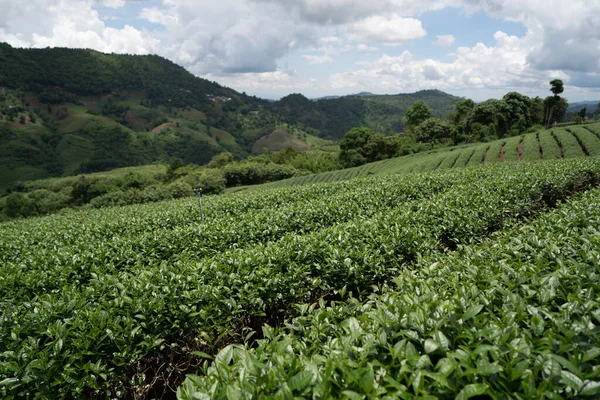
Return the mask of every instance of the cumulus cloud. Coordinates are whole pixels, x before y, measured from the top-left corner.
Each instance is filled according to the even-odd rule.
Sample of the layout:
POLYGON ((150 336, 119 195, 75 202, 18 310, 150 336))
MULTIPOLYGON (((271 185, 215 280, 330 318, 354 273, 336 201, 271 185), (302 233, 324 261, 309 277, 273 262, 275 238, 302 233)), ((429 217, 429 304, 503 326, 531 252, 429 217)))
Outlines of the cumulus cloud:
POLYGON ((531 37, 518 38, 499 31, 494 36, 496 42, 493 47, 479 43, 472 47, 458 47, 452 62, 443 62, 433 59, 416 60, 411 53, 406 51, 399 56, 384 55, 374 62, 358 64, 361 69, 352 72, 334 74, 331 79, 334 89, 360 90, 373 89, 383 91, 407 92, 430 88, 436 88, 444 90, 495 89, 506 91, 518 88, 524 91, 536 92, 540 90, 542 82, 546 91, 547 82, 554 76, 551 72, 543 73, 534 70, 527 62, 527 56, 532 46, 531 37))
POLYGON ((114 8, 122 8, 125 4, 125 0, 103 0, 103 4, 105 7, 114 8))
POLYGON ((421 21, 413 18, 406 18, 395 15, 390 16, 373 16, 363 20, 348 25, 345 30, 349 37, 358 42, 365 42, 399 46, 409 41, 418 39, 426 35, 426 31, 423 29, 421 21))
POLYGON ((358 46, 357 44, 356 50, 361 52, 378 51, 379 49, 379 48, 366 45, 367 44, 359 44, 358 46))
POLYGON ((457 2, 452 0, 432 0, 425 2, 421 0, 389 0, 367 1, 345 0, 253 0, 257 2, 277 4, 292 9, 298 13, 301 19, 318 24, 331 25, 339 25, 363 20, 372 16, 384 16, 391 13, 402 16, 414 16, 426 11, 438 10, 457 2))
POLYGON ((329 90, 327 86, 320 84, 315 78, 304 78, 300 77, 293 71, 278 69, 276 71, 257 73, 242 73, 233 75, 219 76, 208 74, 204 77, 210 80, 218 80, 221 84, 241 90, 259 94, 267 98, 275 98, 298 92, 307 93, 311 92, 316 93, 329 90))
POLYGON ((330 63, 334 61, 333 60, 330 56, 326 55, 302 55, 302 57, 306 59, 311 65, 318 64, 330 63))
POLYGON ((16 2, 9 0, 0 0, 0 8, 4 11, 0 16, 0 41, 5 41, 12 45, 19 47, 41 47, 54 46, 84 48, 90 48, 106 52, 145 54, 156 51, 160 42, 147 33, 126 25, 123 29, 107 27, 93 8, 94 2, 85 0, 33 0, 25 2, 16 2))
POLYGON ((167 0, 162 7, 146 8, 141 12, 140 17, 162 25, 163 29, 156 33, 163 45, 162 54, 188 67, 193 72, 199 74, 224 74, 254 72, 268 72, 277 70, 277 61, 291 51, 314 44, 319 38, 326 37, 327 31, 313 28, 305 24, 291 24, 288 11, 274 4, 262 3, 258 4, 242 0, 226 0, 219 3, 211 2, 204 7, 192 0, 167 0))
POLYGON ((450 34, 445 34, 447 35, 438 35, 436 41, 433 42, 434 45, 442 47, 451 47, 454 42, 455 42, 455 38, 454 36, 450 34))
POLYGON ((481 10, 492 16, 521 23, 527 27, 529 34, 536 37, 536 44, 526 59, 534 68, 545 71, 560 70, 579 72, 590 72, 597 71, 600 67, 600 2, 594 1, 572 0, 573 1, 555 0, 542 1, 538 0, 481 0, 464 6, 470 10, 481 10))

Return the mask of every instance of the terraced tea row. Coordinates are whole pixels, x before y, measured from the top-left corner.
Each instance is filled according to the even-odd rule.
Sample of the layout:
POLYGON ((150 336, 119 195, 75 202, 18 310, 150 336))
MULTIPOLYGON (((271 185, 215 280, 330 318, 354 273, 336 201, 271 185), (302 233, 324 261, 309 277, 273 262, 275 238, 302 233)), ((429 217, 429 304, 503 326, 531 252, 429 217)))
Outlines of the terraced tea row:
POLYGON ((499 233, 481 243, 465 246, 450 254, 431 253, 409 268, 400 269, 392 285, 373 295, 365 302, 353 299, 328 306, 324 303, 300 307, 302 315, 292 320, 282 329, 264 328, 264 339, 254 348, 230 344, 209 363, 204 364, 199 376, 190 376, 180 388, 178 394, 181 399, 204 398, 260 398, 268 396, 279 398, 411 398, 421 397, 466 399, 477 396, 493 398, 598 398, 600 394, 600 336, 597 329, 600 324, 600 189, 595 189, 562 205, 554 212, 542 216, 531 224, 499 233))
MULTIPOLYGON (((131 248, 126 251, 112 253, 86 272, 85 280, 67 279, 57 264, 44 278, 49 285, 55 274, 61 284, 48 291, 31 284, 35 289, 28 293, 21 291, 19 300, 5 290, 0 301, 0 345, 7 350, 0 354, 0 391, 4 396, 41 397, 71 397, 96 393, 113 396, 138 395, 156 388, 163 378, 174 384, 198 359, 192 352, 198 350, 211 354, 232 341, 241 342, 251 330, 261 332, 264 323, 280 323, 295 314, 299 305, 311 303, 321 297, 344 299, 350 294, 364 298, 423 257, 479 240, 503 226, 507 220, 515 220, 538 211, 546 205, 596 182, 600 169, 600 161, 588 160, 546 164, 489 167, 473 170, 451 170, 442 176, 429 174, 381 178, 375 181, 355 181, 340 185, 348 190, 337 200, 357 198, 349 207, 356 209, 353 217, 345 216, 330 226, 314 226, 310 232, 291 229, 267 240, 247 241, 245 246, 230 249, 212 257, 175 257, 165 262, 131 248), (372 211, 360 212, 368 206, 372 211)), ((31 239, 20 234, 15 224, 0 227, 3 240, 15 249, 22 240, 19 256, 10 260, 14 269, 0 278, 3 288, 19 288, 24 282, 13 276, 27 271, 22 261, 42 272, 53 259, 49 254, 36 254, 28 251, 31 239)), ((118 228, 111 237, 105 228, 97 229, 103 236, 96 244, 102 250, 105 246, 102 241, 118 243, 135 242, 130 236, 143 228, 124 228, 110 217, 120 219, 129 209, 142 220, 168 216, 164 212, 142 217, 144 207, 121 208, 118 213, 86 214, 89 219, 102 214, 108 221, 95 224, 118 228)), ((75 214, 21 222, 24 227, 44 226, 50 237, 61 237, 51 229, 60 229, 79 217, 82 225, 73 231, 85 233, 85 217, 75 214)), ((102 256, 82 233, 77 235, 68 250, 75 266, 87 268, 75 260, 102 256)), ((191 204, 180 202, 164 205, 179 209, 170 211, 177 217, 191 204)), ((156 223, 163 231, 176 230, 178 225, 156 223)), ((309 194, 320 189, 316 186, 296 191, 309 194)), ((266 220, 251 231, 258 232, 269 224, 266 220)), ((249 202, 258 202, 260 195, 251 194, 249 202)), ((225 196, 219 210, 228 210, 225 196)), ((75 267, 71 272, 75 277, 80 272, 75 267)), ((297 207, 306 207, 308 203, 298 202, 297 207)))
POLYGON ((62 219, 55 218, 31 220, 5 225, 5 237, 1 244, 4 279, 0 279, 0 296, 9 294, 15 299, 25 300, 39 294, 55 291, 71 281, 84 284, 90 280, 93 274, 125 271, 155 263, 180 261, 193 262, 216 255, 232 247, 238 248, 278 239, 285 234, 295 232, 306 233, 357 218, 365 218, 397 206, 406 201, 433 195, 452 186, 457 179, 457 174, 441 174, 417 181, 413 178, 380 179, 355 183, 343 182, 327 187, 312 187, 296 190, 294 196, 287 195, 290 190, 278 190, 280 197, 253 194, 247 197, 251 205, 257 197, 264 199, 262 210, 251 206, 249 210, 239 202, 239 196, 213 197, 207 203, 209 220, 201 224, 192 203, 183 201, 91 212, 81 221, 81 214, 72 213, 62 219), (132 214, 131 225, 121 224, 127 223, 126 214, 132 214), (288 203, 281 203, 280 198, 288 198, 288 203), (56 221, 60 222, 54 228, 50 225, 56 221), (171 223, 160 225, 165 220, 171 223))

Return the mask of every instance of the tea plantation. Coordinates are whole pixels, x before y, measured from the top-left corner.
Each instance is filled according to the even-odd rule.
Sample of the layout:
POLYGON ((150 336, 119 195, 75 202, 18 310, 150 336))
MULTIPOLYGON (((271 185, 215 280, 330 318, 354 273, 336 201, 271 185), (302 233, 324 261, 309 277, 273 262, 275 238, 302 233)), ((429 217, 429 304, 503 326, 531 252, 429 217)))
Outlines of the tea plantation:
MULTIPOLYGON (((393 173, 422 172, 445 169, 484 165, 514 161, 525 161, 548 160, 600 155, 600 122, 591 124, 570 126, 565 128, 555 128, 547 130, 481 144, 438 149, 433 151, 394 158, 367 164, 358 167, 303 176, 270 183, 261 186, 270 188, 296 186, 312 183, 331 182, 359 177, 393 173)), ((255 189, 260 187, 250 187, 249 189, 255 189)))
POLYGON ((140 398, 178 396, 183 399, 226 398, 472 398, 591 398, 600 396, 600 188, 600 160, 594 156, 600 142, 594 131, 577 127, 551 133, 536 140, 510 139, 496 150, 490 145, 456 150, 442 157, 433 153, 418 159, 402 173, 341 181, 360 174, 346 170, 338 182, 259 190, 204 198, 205 220, 200 222, 196 199, 74 212, 0 224, 0 396, 10 398, 140 398), (545 140, 560 152, 558 159, 516 163, 528 156, 549 158, 545 140))

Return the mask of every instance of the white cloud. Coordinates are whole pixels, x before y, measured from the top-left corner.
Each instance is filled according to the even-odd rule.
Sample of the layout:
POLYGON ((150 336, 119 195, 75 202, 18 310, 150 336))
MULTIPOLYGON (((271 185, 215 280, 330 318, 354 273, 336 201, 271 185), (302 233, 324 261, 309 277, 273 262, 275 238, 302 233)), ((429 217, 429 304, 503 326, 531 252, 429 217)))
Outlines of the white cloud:
POLYGON ((107 27, 93 8, 93 2, 85 0, 33 0, 26 2, 14 2, 10 0, 0 0, 0 8, 4 11, 0 16, 0 41, 5 41, 12 45, 19 47, 40 47, 55 46, 85 48, 90 48, 105 52, 144 54, 155 51, 158 47, 159 41, 146 32, 141 31, 127 25, 121 29, 107 27))
POLYGON ((103 4, 105 7, 114 8, 120 8, 124 7, 125 3, 125 0, 103 0, 103 4))
POLYGON ((168 28, 178 25, 178 20, 176 16, 168 14, 164 10, 155 7, 151 8, 143 8, 138 18, 144 19, 156 24, 162 25, 168 28))
POLYGON ((426 35, 426 31, 423 29, 421 21, 413 18, 404 18, 397 16, 374 16, 348 25, 345 30, 349 37, 359 42, 365 42, 392 45, 402 45, 408 41, 418 39, 426 35))
MULTIPOLYGON (((518 38, 502 32, 497 32, 494 36, 496 42, 494 46, 489 46, 479 43, 472 47, 459 47, 454 55, 454 62, 443 62, 433 59, 416 60, 408 50, 395 57, 385 55, 370 63, 360 62, 361 69, 353 72, 334 74, 331 78, 332 85, 335 89, 360 90, 371 90, 389 92, 408 92, 431 88, 453 91, 458 90, 487 89, 502 92, 516 89, 520 91, 534 93, 547 90, 547 83, 557 72, 540 72, 533 69, 527 62, 527 56, 533 47, 531 37, 518 38)), ((559 73, 559 77, 566 79, 569 76, 559 73)))
POLYGON ((290 93, 303 92, 303 93, 327 90, 327 88, 319 84, 317 80, 312 78, 306 79, 301 78, 293 71, 284 71, 279 69, 271 72, 251 73, 242 73, 233 75, 221 76, 216 76, 209 74, 202 76, 210 80, 217 80, 222 84, 240 91, 246 91, 250 93, 257 93, 267 98, 281 97, 290 93))
POLYGON ((335 36, 329 36, 318 39, 320 42, 329 43, 338 44, 343 42, 343 39, 339 37, 335 36))
POLYGON ((364 44, 359 44, 356 46, 356 50, 362 52, 376 51, 380 50, 376 47, 372 47, 364 44))
POLYGON ((569 1, 559 0, 482 0, 474 5, 469 5, 466 9, 475 10, 482 10, 493 17, 520 22, 526 26, 530 35, 537 36, 536 45, 528 55, 527 60, 535 68, 541 70, 560 70, 579 72, 596 72, 600 67, 600 1, 593 1, 573 0, 569 1))
POLYGON ((201 75, 209 73, 218 75, 239 73, 276 71, 279 59, 293 50, 310 46, 318 42, 319 38, 330 36, 328 30, 315 28, 304 24, 291 23, 289 11, 275 4, 250 2, 245 0, 227 0, 217 3, 213 2, 205 7, 193 0, 167 0, 161 8, 148 8, 141 11, 140 18, 163 25, 164 29, 156 33, 163 45, 160 53, 175 61, 183 64, 193 72, 201 75))
POLYGON ((372 16, 384 16, 392 14, 403 16, 414 16, 426 11, 437 10, 457 3, 457 0, 432 0, 428 1, 416 0, 389 0, 367 1, 345 0, 254 0, 257 2, 277 4, 294 10, 300 15, 301 19, 314 23, 326 25, 339 25, 363 20, 372 16))
POLYGON ((316 56, 318 55, 303 55, 301 56, 310 62, 308 63, 312 65, 316 64, 320 64, 329 63, 333 62, 333 60, 330 56, 326 55, 316 56))
POLYGON ((433 42, 434 45, 442 47, 451 47, 452 45, 455 41, 456 40, 454 36, 450 34, 445 34, 447 35, 438 35, 436 41, 433 42))

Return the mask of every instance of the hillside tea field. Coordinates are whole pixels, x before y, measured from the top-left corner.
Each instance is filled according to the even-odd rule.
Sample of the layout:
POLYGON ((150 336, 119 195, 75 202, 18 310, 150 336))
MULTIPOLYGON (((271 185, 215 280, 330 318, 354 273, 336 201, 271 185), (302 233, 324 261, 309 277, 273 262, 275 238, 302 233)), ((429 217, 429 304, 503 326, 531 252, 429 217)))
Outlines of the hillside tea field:
POLYGON ((296 177, 263 185, 259 188, 270 187, 268 188, 298 186, 311 183, 331 182, 367 176, 393 173, 426 172, 437 170, 494 164, 515 161, 530 161, 575 158, 600 155, 600 122, 583 125, 575 125, 564 128, 555 128, 534 133, 527 133, 522 135, 481 144, 438 149, 428 152, 412 154, 407 156, 392 158, 352 168, 296 177))
POLYGON ((210 197, 205 198, 205 222, 199 221, 196 199, 70 213, 0 224, 0 393, 1 397, 40 398, 90 397, 107 398, 161 397, 178 388, 179 398, 241 398, 418 397, 467 398, 483 394, 495 398, 556 398, 600 395, 600 276, 600 190, 600 159, 591 157, 568 160, 504 163, 474 168, 456 168, 210 197))

